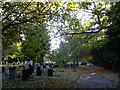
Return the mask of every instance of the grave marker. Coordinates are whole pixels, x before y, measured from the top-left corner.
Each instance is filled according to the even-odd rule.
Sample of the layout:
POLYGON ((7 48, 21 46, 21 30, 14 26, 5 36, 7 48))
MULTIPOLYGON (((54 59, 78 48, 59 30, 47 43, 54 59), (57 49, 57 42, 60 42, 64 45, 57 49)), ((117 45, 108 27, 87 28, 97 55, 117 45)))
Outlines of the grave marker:
POLYGON ((15 79, 16 77, 16 67, 9 67, 9 79, 15 79))
POLYGON ((5 67, 2 67, 2 73, 5 73, 5 67))
POLYGON ((41 76, 42 74, 42 70, 40 70, 40 66, 38 67, 37 68, 36 76, 41 76))
POLYGON ((48 76, 53 76, 53 69, 48 69, 48 76))
POLYGON ((25 67, 22 71, 22 80, 29 80, 29 75, 30 77, 29 70, 30 69, 25 69, 25 67))

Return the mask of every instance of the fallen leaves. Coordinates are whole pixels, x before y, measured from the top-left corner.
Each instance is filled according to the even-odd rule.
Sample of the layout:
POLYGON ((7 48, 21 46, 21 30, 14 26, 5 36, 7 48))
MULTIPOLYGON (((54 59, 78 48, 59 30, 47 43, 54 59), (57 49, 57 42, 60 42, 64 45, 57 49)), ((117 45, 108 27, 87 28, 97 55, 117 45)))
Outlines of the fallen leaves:
POLYGON ((76 80, 79 76, 79 74, 78 73, 68 72, 70 73, 66 72, 59 72, 59 70, 56 70, 54 73, 54 75, 49 77, 50 76, 46 76, 48 75, 44 73, 43 74, 42 76, 34 76, 34 78, 32 78, 28 81, 23 81, 19 79, 13 80, 12 82, 8 79, 4 79, 3 82, 3 87, 6 88, 13 88, 13 84, 14 86, 14 88, 71 88, 71 87, 75 85, 73 84, 77 81, 76 80), (8 81, 8 84, 5 82, 8 81))
MULTIPOLYGON (((42 74, 42 76, 36 76, 36 74, 33 74, 33 77, 35 78, 30 78, 29 81, 23 81, 20 79, 11 80, 4 78, 3 79, 3 88, 73 88, 79 79, 83 77, 93 77, 94 77, 96 74, 99 79, 96 78, 94 81, 97 82, 101 80, 99 76, 100 75, 104 78, 108 79, 113 82, 117 82, 118 80, 117 73, 114 73, 110 71, 103 69, 105 68, 100 67, 94 68, 79 67, 77 68, 76 69, 76 73, 75 71, 74 73, 72 68, 64 68, 64 71, 65 72, 61 72, 61 70, 63 71, 63 68, 58 68, 54 69, 55 73, 54 71, 53 76, 49 76, 45 73, 42 74), (82 73, 82 77, 81 75, 82 73)), ((88 78, 86 79, 90 79, 92 78, 88 78)), ((82 78, 84 79, 86 78, 82 78)), ((95 83, 94 85, 96 85, 95 83)))

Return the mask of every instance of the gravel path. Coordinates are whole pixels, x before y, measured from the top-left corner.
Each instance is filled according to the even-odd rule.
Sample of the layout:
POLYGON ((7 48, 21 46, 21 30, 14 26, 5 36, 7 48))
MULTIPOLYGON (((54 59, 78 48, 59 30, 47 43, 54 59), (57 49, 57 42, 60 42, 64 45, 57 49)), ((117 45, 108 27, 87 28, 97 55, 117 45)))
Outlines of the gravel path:
POLYGON ((90 68, 86 67, 83 72, 84 73, 80 74, 80 78, 78 79, 77 84, 73 87, 78 88, 118 88, 118 80, 116 79, 118 79, 117 75, 113 75, 116 74, 110 71, 105 70, 102 68, 98 67, 90 68))
POLYGON ((82 65, 73 70, 74 69, 70 67, 64 68, 55 68, 54 71, 55 71, 53 76, 52 77, 48 77, 47 74, 43 73, 43 75, 39 77, 34 74, 34 78, 30 78, 30 80, 28 81, 22 81, 21 79, 17 78, 14 80, 10 80, 6 78, 1 78, 2 80, 2 87, 5 88, 51 88, 53 90, 56 88, 70 88, 80 90, 79 88, 95 88, 93 89, 100 88, 106 88, 104 89, 111 88, 116 88, 114 89, 118 88, 118 80, 119 82, 118 77, 118 73, 113 72, 108 70, 106 70, 102 67, 88 66, 82 65))

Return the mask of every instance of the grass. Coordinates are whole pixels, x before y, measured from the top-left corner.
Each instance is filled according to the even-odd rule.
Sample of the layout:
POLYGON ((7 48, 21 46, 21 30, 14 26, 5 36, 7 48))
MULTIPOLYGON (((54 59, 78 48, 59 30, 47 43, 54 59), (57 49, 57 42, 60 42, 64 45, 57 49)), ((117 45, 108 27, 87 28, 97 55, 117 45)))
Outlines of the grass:
POLYGON ((23 80, 16 78, 18 79, 12 80, 11 80, 3 78, 3 88, 72 88, 76 82, 78 77, 79 77, 79 74, 78 73, 70 72, 65 71, 67 72, 59 72, 59 70, 55 70, 55 73, 54 71, 53 76, 48 76, 47 73, 43 73, 42 76, 37 76, 34 74, 33 73, 34 78, 31 78, 27 81, 21 81, 23 80))
MULTIPOLYGON (((36 76, 35 72, 34 75, 33 73, 34 78, 31 78, 27 81, 22 81, 22 80, 18 78, 14 80, 10 80, 5 78, 3 78, 3 88, 56 88, 54 89, 59 88, 69 88, 69 89, 74 87, 74 86, 77 82, 82 72, 87 74, 89 72, 90 72, 91 68, 85 68, 85 66, 80 67, 76 68, 76 72, 73 72, 73 68, 55 68, 53 74, 53 76, 48 76, 48 74, 44 72, 43 71, 42 76, 36 76), (83 72, 84 71, 86 72, 83 72)), ((118 76, 117 78, 118 73, 114 73, 110 71, 103 69, 105 68, 98 67, 96 68, 91 69, 94 71, 90 73, 92 73, 92 74, 97 73, 98 75, 102 75, 107 78, 113 80, 111 81, 117 82, 118 76)))

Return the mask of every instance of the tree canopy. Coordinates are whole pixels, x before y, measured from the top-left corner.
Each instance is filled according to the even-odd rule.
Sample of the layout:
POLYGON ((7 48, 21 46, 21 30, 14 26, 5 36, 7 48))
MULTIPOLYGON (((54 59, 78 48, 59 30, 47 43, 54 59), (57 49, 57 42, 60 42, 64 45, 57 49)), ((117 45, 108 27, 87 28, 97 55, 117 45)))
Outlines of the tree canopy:
POLYGON ((56 33, 54 33, 55 36, 62 37, 60 38, 64 41, 61 41, 60 48, 55 51, 53 51, 53 55, 51 55, 51 58, 56 60, 60 62, 75 61, 81 60, 88 61, 92 59, 95 64, 110 64, 110 62, 120 62, 119 53, 119 35, 120 37, 119 22, 120 21, 119 8, 120 2, 107 2, 99 1, 101 2, 94 1, 92 2, 4 2, 2 5, 2 29, 3 35, 2 33, 3 51, 3 56, 9 55, 15 48, 14 44, 19 42, 21 43, 20 50, 16 51, 21 53, 18 55, 20 55, 25 58, 35 60, 42 60, 45 54, 50 52, 49 51, 50 43, 51 37, 50 39, 49 33, 54 31, 56 28, 56 33), (51 26, 52 28, 50 29, 47 27, 51 26), (10 49, 13 47, 14 49, 10 49))

